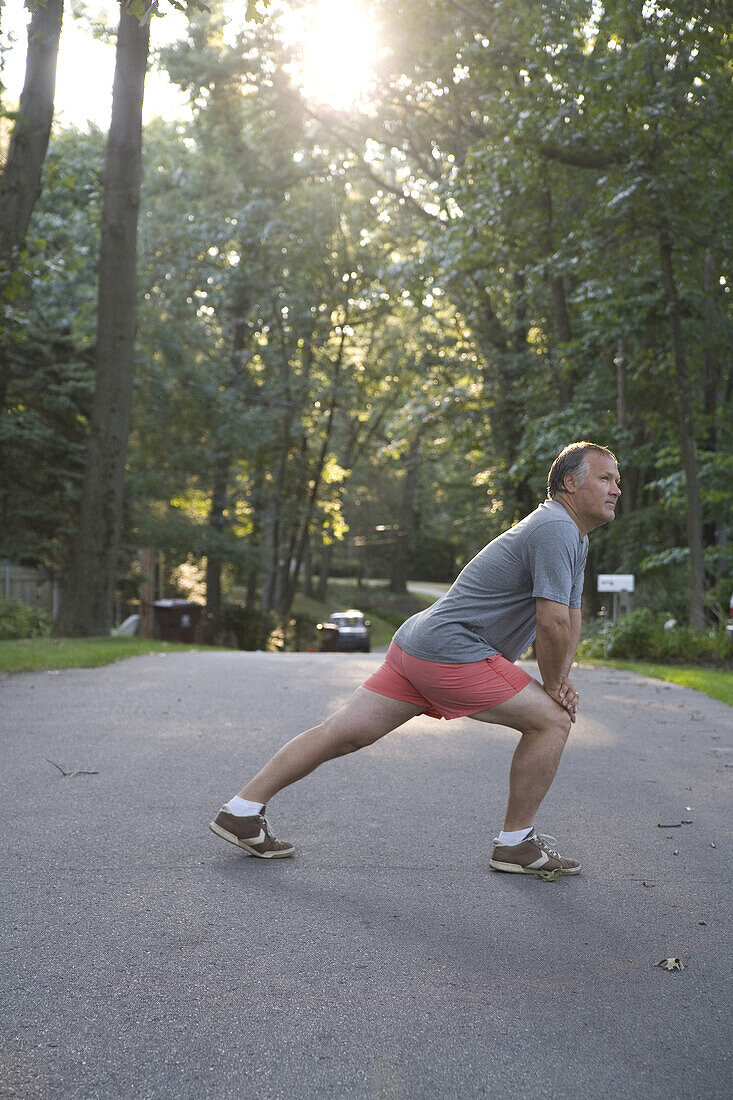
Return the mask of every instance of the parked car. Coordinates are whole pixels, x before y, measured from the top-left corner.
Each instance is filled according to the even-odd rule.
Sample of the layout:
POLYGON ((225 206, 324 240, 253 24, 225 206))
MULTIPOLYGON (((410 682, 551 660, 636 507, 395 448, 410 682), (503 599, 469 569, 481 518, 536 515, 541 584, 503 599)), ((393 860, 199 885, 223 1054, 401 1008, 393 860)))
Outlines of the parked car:
POLYGON ((731 595, 729 607, 729 617, 728 621, 726 625, 726 630, 731 641, 733 641, 733 592, 731 595))
POLYGON ((317 624, 317 628, 321 635, 321 649, 325 651, 355 651, 370 652, 369 622, 361 611, 354 609, 335 612, 329 616, 328 621, 317 624))

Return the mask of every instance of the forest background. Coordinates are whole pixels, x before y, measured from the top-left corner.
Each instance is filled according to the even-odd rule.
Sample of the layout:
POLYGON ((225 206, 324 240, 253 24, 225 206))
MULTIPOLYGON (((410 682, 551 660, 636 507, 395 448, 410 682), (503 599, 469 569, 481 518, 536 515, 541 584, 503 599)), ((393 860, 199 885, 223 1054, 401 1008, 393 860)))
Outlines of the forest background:
MULTIPOLYGON (((296 3, 271 2, 250 22, 227 23, 232 5, 162 2, 151 20, 146 1, 121 6, 119 30, 104 24, 100 4, 30 3, 37 32, 20 104, 3 102, 0 192, 0 559, 39 567, 67 578, 58 629, 65 634, 105 634, 141 584, 139 547, 155 548, 167 591, 203 598, 214 625, 235 593, 249 613, 290 616, 298 583, 322 599, 332 574, 387 577, 398 594, 409 577, 447 581, 484 544, 537 505, 551 460, 566 443, 583 437, 609 445, 619 457, 623 489, 619 519, 592 538, 585 610, 598 610, 597 573, 634 573, 639 603, 697 626, 723 623, 733 583, 733 495, 731 319, 731 64, 729 11, 726 3, 557 0, 554 4, 429 0, 364 4, 378 43, 370 76, 352 104, 310 98, 298 79, 297 50, 283 30, 296 3), (52 124, 54 35, 75 12, 117 45, 111 129, 52 124), (186 95, 188 110, 139 124, 145 65, 161 68, 186 95), (182 40, 149 51, 147 32, 178 7, 190 18, 182 40)), ((349 64, 349 41, 334 36, 333 51, 349 64)))

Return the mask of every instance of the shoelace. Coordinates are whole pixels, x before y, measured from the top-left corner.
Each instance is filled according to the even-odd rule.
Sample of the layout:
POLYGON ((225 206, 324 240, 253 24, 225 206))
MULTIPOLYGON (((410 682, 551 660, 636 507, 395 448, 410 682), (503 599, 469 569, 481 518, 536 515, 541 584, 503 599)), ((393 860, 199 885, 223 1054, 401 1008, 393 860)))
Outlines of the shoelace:
POLYGON ((537 842, 539 847, 548 854, 561 861, 562 859, 559 853, 552 845, 557 844, 556 837, 546 834, 542 834, 534 833, 529 839, 537 842))

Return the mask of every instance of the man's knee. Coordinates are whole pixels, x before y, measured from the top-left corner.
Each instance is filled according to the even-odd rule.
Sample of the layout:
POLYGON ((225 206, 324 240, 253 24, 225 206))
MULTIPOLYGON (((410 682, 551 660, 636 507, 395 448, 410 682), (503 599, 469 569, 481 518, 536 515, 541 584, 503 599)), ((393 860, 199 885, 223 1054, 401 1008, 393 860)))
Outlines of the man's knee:
POLYGON ((558 708, 559 712, 554 717, 558 733, 565 741, 569 735, 572 727, 572 720, 569 712, 563 708, 558 708))
POLYGON ((551 700, 547 700, 551 705, 544 710, 536 730, 538 732, 549 734, 558 739, 566 741, 572 726, 572 720, 568 711, 551 700))

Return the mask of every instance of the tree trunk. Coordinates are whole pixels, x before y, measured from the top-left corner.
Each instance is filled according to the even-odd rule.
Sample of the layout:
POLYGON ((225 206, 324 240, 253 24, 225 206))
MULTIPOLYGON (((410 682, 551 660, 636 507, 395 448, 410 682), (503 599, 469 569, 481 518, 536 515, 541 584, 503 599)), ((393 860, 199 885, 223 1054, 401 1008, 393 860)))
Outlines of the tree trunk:
POLYGON ((624 340, 622 336, 618 341, 615 359, 616 373, 617 403, 617 426, 622 429, 626 428, 627 412, 628 378, 628 367, 624 340))
POLYGON ((261 557, 263 549, 263 520, 265 508, 264 482, 265 474, 265 467, 262 454, 255 455, 253 472, 250 486, 249 497, 252 513, 252 532, 249 540, 253 553, 253 563, 250 567, 247 574, 247 582, 246 605, 248 609, 255 609, 258 604, 258 589, 260 580, 261 564, 261 557))
POLYGON ((291 563, 279 613, 284 617, 290 614, 297 587, 298 578, 309 536, 323 473, 326 463, 332 430, 337 399, 333 394, 328 412, 326 429, 320 452, 316 464, 307 498, 306 510, 294 546, 294 561, 291 563))
POLYGON ((303 566, 304 574, 304 591, 307 598, 313 599, 315 591, 314 584, 312 541, 309 534, 305 549, 303 566))
POLYGON ((718 395, 720 371, 720 363, 717 351, 716 340, 716 271, 714 258, 711 251, 706 249, 704 264, 704 305, 705 329, 703 379, 704 410, 706 421, 706 445, 711 450, 716 450, 717 440, 718 395))
POLYGON ((334 546, 333 541, 322 545, 319 563, 319 577, 318 586, 316 592, 316 599, 320 602, 326 602, 327 591, 334 546))
POLYGON ((117 572, 123 509, 124 479, 131 414, 134 370, 137 224, 141 177, 142 131, 142 105, 150 30, 123 8, 118 29, 111 123, 107 146, 105 196, 100 249, 98 303, 97 370, 89 446, 77 531, 71 550, 68 574, 58 624, 58 632, 75 636, 108 634, 112 624, 112 601, 117 572))
MULTIPOLYGON (((13 130, 0 180, 0 303, 3 298, 13 274, 17 270, 20 253, 25 241, 32 213, 41 191, 41 179, 53 117, 57 60, 63 12, 63 0, 47 0, 46 4, 35 8, 28 29, 28 42, 24 83, 20 98, 18 115, 13 130)), ((10 368, 5 325, 0 323, 0 408, 5 409, 10 375, 10 368)))
POLYGON ((390 591, 397 594, 407 593, 407 572, 409 548, 415 525, 415 503, 419 471, 419 455, 423 431, 421 427, 412 439, 406 461, 406 473, 404 481, 397 540, 393 562, 390 591))
MULTIPOLYGON (((572 340, 572 332, 564 279, 552 270, 548 258, 545 273, 550 289, 553 309, 555 331, 559 344, 565 346, 572 340)), ((567 408, 572 400, 573 388, 566 369, 567 365, 564 353, 560 349, 555 375, 562 407, 567 408)), ((553 212, 552 194, 547 181, 542 196, 545 215, 545 250, 548 257, 554 253, 553 212)), ((551 352, 552 360, 555 360, 555 354, 551 352)))
POLYGON ((671 237, 666 219, 663 214, 659 221, 658 240, 662 281, 666 297, 676 377, 675 394, 677 405, 681 449, 686 481, 686 512, 690 565, 689 614, 692 627, 702 628, 705 624, 704 603, 704 576, 701 502, 696 463, 696 452, 689 373, 682 333, 681 312, 674 273, 671 237))
POLYGON ((45 5, 36 5, 28 29, 28 44, 24 84, 19 103, 19 109, 0 182, 0 272, 5 276, 12 271, 27 234, 33 210, 41 191, 41 178, 53 118, 57 60, 63 13, 63 0, 45 0, 45 5))
MULTIPOLYGON (((344 448, 338 457, 339 465, 344 469, 350 471, 361 447, 359 443, 362 423, 355 414, 348 425, 344 448)), ((330 541, 323 541, 319 561, 319 579, 316 597, 320 602, 325 602, 327 597, 327 590, 334 551, 334 542, 333 529, 331 529, 330 541)), ((388 406, 384 405, 370 421, 361 439, 361 446, 365 447, 368 441, 376 432, 385 418, 388 406)), ((343 493, 343 482, 338 490, 340 499, 343 493)))
POLYGON ((216 538, 222 535, 225 527, 225 517, 230 470, 229 453, 223 453, 218 456, 214 474, 214 481, 208 523, 214 542, 214 546, 207 555, 205 585, 206 583, 206 615, 211 616, 218 614, 221 608, 221 582, 222 562, 216 538))
MULTIPOLYGON (((207 554, 206 575, 206 608, 207 616, 219 614, 222 599, 221 578, 223 563, 221 552, 221 539, 226 527, 226 513, 232 464, 232 456, 230 448, 226 441, 217 440, 218 446, 214 462, 212 496, 208 522, 213 538, 213 549, 207 554)), ((246 383, 246 377, 242 377, 242 361, 247 332, 243 318, 246 307, 244 300, 237 302, 237 318, 234 322, 230 358, 232 374, 228 393, 233 394, 246 383)), ((224 421, 219 428, 226 438, 230 432, 230 425, 224 421)))

